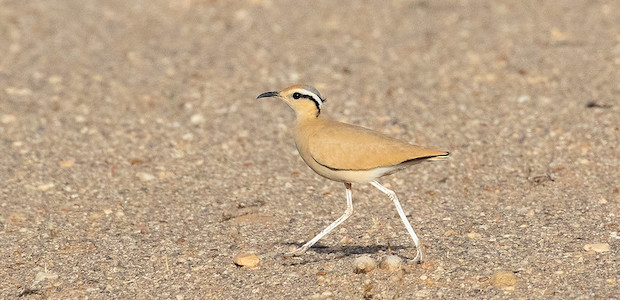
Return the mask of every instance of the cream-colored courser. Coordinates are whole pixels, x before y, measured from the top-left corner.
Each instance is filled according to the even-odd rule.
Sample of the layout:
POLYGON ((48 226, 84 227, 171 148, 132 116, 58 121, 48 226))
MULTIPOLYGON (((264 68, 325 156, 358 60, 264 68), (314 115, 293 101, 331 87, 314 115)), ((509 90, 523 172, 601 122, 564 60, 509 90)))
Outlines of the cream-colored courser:
POLYGON ((417 250, 414 260, 421 262, 423 257, 418 238, 415 233, 405 215, 394 192, 380 185, 376 180, 380 177, 391 174, 408 166, 429 160, 436 160, 446 158, 449 152, 410 144, 390 137, 372 130, 323 118, 320 113, 325 100, 314 87, 307 85, 294 85, 278 92, 268 92, 260 94, 257 98, 275 97, 287 103, 296 112, 296 121, 294 137, 297 148, 302 158, 310 168, 323 177, 336 181, 343 182, 346 188, 347 208, 344 214, 307 243, 286 255, 300 255, 353 214, 351 183, 369 183, 387 195, 394 203, 400 217, 413 240, 417 250))

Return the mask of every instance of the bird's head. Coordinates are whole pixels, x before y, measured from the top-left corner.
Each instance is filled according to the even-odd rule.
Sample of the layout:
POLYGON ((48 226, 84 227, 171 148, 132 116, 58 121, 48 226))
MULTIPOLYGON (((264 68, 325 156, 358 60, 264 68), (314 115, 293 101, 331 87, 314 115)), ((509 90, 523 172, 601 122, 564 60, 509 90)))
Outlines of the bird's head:
POLYGON ((280 91, 266 92, 259 95, 256 99, 273 97, 281 100, 285 102, 296 112, 297 118, 307 118, 311 117, 315 118, 319 116, 322 106, 326 101, 326 99, 322 97, 317 89, 309 85, 293 85, 280 91))

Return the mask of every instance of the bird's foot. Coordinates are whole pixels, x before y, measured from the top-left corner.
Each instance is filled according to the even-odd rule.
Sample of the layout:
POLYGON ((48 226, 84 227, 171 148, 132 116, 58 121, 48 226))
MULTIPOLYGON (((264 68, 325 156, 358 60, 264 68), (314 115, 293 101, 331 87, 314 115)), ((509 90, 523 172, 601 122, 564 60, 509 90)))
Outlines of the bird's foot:
POLYGON ((417 262, 418 264, 422 264, 423 260, 423 256, 422 252, 420 248, 416 247, 416 255, 412 260, 413 262, 417 262))
POLYGON ((308 247, 305 247, 303 246, 288 252, 283 255, 283 256, 288 257, 297 257, 302 255, 307 251, 308 247))

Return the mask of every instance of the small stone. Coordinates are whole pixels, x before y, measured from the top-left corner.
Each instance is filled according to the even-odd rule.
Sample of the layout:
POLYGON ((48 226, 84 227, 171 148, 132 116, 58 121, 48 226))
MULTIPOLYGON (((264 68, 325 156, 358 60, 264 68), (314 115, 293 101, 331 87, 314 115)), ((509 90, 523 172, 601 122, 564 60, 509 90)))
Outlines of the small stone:
POLYGON ((58 84, 62 82, 62 77, 58 75, 53 75, 48 78, 48 83, 53 84, 58 84))
POLYGON ((25 88, 8 87, 4 89, 6 90, 5 91, 8 95, 23 96, 31 95, 32 93, 31 89, 25 88))
POLYGON ((190 121, 192 124, 196 125, 201 124, 205 122, 205 119, 203 115, 199 114, 195 114, 191 116, 190 121))
POLYGON ((183 135, 182 138, 183 140, 188 141, 192 141, 194 137, 192 133, 187 133, 183 135))
POLYGON ((375 269, 377 265, 376 261, 372 258, 368 256, 363 256, 356 258, 353 263, 354 265, 354 272, 357 274, 363 273, 367 273, 375 269))
POLYGON ((237 20, 245 20, 249 14, 250 13, 246 10, 242 9, 238 10, 237 10, 234 15, 237 20))
POLYGON ((529 95, 521 95, 517 98, 517 102, 519 103, 523 103, 529 101, 531 99, 529 95))
POLYGON ((38 186, 38 189, 42 191, 47 191, 51 189, 55 186, 53 182, 49 182, 51 183, 42 184, 38 186))
POLYGON ((246 138, 249 137, 249 131, 247 130, 242 130, 238 131, 238 136, 242 138, 246 138))
POLYGON ((414 296, 417 298, 428 298, 430 293, 428 290, 419 290, 415 292, 414 296))
POLYGON ((139 172, 136 174, 139 179, 143 181, 150 181, 154 179, 156 177, 148 173, 143 172, 139 172))
POLYGON ((445 234, 442 235, 446 236, 450 236, 457 235, 459 234, 457 231, 453 230, 449 230, 443 233, 445 234))
POLYGON ((3 124, 7 124, 16 122, 17 120, 16 116, 15 115, 7 114, 3 114, 1 118, 0 117, 0 122, 3 124))
POLYGON ((260 261, 259 257, 254 254, 246 252, 241 252, 237 254, 236 254, 233 259, 234 263, 239 266, 248 267, 252 268, 257 266, 260 262, 260 261))
POLYGON ((27 219, 25 215, 21 213, 17 212, 11 212, 9 215, 9 221, 13 223, 17 223, 25 221, 27 219))
POLYGON ((587 251, 591 251, 599 253, 605 252, 609 252, 610 250, 610 245, 607 243, 599 243, 595 244, 588 244, 584 245, 584 250, 587 251))
POLYGON ((557 28, 553 27, 550 32, 552 40, 558 42, 566 41, 568 38, 569 37, 567 33, 561 31, 557 28))
POLYGON ((473 239, 478 239, 482 236, 478 233, 474 232, 471 232, 466 235, 468 237, 466 238, 473 239))
POLYGON ((517 281, 516 277, 513 272, 500 271, 493 274, 493 275, 491 280, 494 287, 500 288, 504 290, 511 291, 513 291, 517 281))
POLYGON ((340 240, 339 244, 342 245, 350 245, 353 241, 352 239, 346 236, 345 236, 340 240))
POLYGON ((382 261, 380 267, 385 270, 392 271, 396 271, 401 270, 403 261, 399 256, 395 255, 387 255, 382 261))
POLYGON ((159 179, 168 179, 174 177, 175 174, 173 172, 165 171, 160 171, 158 174, 159 179))
POLYGON ((63 168, 68 168, 73 166, 75 162, 75 160, 71 160, 73 159, 69 160, 68 160, 60 162, 60 168, 65 169, 63 168))
POLYGON ((35 281, 38 282, 40 282, 46 280, 53 280, 58 279, 59 276, 57 274, 45 272, 38 272, 35 277, 35 281))

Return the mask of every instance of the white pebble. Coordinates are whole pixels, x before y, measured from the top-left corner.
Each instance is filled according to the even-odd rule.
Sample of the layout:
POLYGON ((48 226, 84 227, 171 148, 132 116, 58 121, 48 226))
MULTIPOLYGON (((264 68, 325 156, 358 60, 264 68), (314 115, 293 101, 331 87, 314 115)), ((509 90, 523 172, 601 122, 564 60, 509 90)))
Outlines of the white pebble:
POLYGON ((139 172, 136 174, 139 179, 143 181, 150 181, 156 178, 155 177, 155 176, 148 173, 143 172, 139 172))
POLYGON ((191 116, 190 121, 191 123, 196 125, 201 124, 205 122, 205 119, 203 115, 199 114, 195 114, 191 116))
POLYGON ((362 256, 355 259, 353 265, 354 263, 354 272, 358 274, 363 273, 367 273, 375 269, 377 264, 375 260, 372 258, 368 256, 362 256))
POLYGON ((54 280, 58 279, 59 276, 58 275, 54 273, 38 272, 35 277, 35 281, 38 282, 40 282, 46 280, 54 280))
POLYGON ((610 250, 610 245, 607 243, 600 243, 596 244, 588 244, 584 245, 584 250, 588 251, 592 251, 600 253, 603 252, 609 252, 610 250))
POLYGON ((17 121, 17 119, 15 115, 8 114, 4 114, 0 119, 0 122, 3 124, 7 124, 12 123, 17 121))
POLYGON ((382 260, 381 264, 381 268, 390 271, 397 271, 401 269, 403 261, 399 256, 395 255, 388 255, 382 260))

